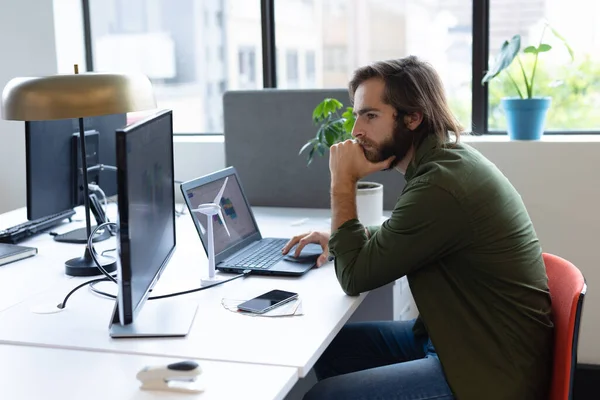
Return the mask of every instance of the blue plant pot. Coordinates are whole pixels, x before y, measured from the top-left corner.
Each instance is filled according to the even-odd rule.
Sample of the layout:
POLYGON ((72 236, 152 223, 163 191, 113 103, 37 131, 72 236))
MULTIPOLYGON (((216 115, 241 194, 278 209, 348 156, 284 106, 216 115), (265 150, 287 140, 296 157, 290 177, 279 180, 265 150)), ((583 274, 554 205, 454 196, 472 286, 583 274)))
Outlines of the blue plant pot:
POLYGON ((525 99, 517 98, 505 98, 501 99, 501 104, 506 116, 508 136, 512 140, 538 140, 542 137, 544 130, 547 112, 551 104, 551 97, 525 99))

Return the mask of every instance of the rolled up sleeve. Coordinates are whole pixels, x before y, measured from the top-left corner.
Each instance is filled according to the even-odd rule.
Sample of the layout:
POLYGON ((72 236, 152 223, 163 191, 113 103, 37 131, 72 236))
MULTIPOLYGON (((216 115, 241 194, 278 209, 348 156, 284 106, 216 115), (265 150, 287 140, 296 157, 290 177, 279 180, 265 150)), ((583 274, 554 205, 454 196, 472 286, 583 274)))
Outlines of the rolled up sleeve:
POLYGON ((367 237, 364 226, 356 219, 348 220, 332 233, 329 243, 330 252, 335 258, 334 264, 337 277, 343 290, 350 295, 356 295, 384 285, 402 277, 420 267, 428 264, 456 250, 466 243, 469 237, 468 223, 459 203, 453 195, 438 186, 426 183, 416 183, 400 197, 390 218, 384 222, 379 229, 369 229, 370 237, 367 237))

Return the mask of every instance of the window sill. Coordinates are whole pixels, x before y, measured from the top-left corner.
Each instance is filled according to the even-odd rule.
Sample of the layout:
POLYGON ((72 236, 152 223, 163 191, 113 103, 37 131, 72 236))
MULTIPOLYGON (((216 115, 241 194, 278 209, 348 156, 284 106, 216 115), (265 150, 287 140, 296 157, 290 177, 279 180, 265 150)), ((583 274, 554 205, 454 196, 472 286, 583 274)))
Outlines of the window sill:
MULTIPOLYGON (((566 135, 554 134, 545 135, 538 141, 520 141, 510 140, 508 136, 503 134, 491 134, 478 136, 470 135, 465 135, 461 136, 461 141, 468 143, 497 143, 520 142, 525 142, 529 143, 534 142, 565 143, 596 143, 600 142, 600 135, 584 134, 586 135, 570 134, 566 135)), ((174 136, 174 143, 224 143, 224 135, 191 135, 180 135, 174 136)))
POLYGON ((587 134, 583 135, 573 134, 564 135, 558 134, 553 134, 543 135, 541 139, 537 141, 518 141, 509 139, 508 135, 502 134, 500 135, 491 134, 487 135, 475 136, 467 135, 463 135, 460 140, 469 143, 492 143, 515 142, 537 142, 560 143, 592 143, 592 142, 596 143, 600 142, 600 135, 595 135, 587 134))
POLYGON ((177 135, 173 137, 174 143, 224 143, 224 135, 205 135, 199 134, 197 135, 191 134, 187 135, 177 135))

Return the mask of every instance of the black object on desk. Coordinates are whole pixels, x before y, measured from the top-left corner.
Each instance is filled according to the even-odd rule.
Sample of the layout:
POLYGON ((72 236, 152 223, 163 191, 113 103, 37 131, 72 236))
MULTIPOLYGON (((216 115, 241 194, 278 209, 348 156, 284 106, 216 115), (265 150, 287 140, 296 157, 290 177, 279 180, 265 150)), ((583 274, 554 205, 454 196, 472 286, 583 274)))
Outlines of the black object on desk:
POLYGON ((37 248, 21 246, 16 245, 12 244, 0 243, 0 265, 4 265, 9 263, 33 256, 37 254, 37 248))
MULTIPOLYGON (((87 227, 76 229, 68 232, 54 236, 54 240, 58 242, 71 243, 87 244, 88 240, 87 231, 87 227)), ((94 194, 90 194, 90 208, 95 218, 98 225, 108 222, 110 222, 106 216, 102 207, 98 199, 94 194)), ((93 239, 94 243, 108 239, 114 233, 108 228, 97 231, 93 239)), ((92 230, 94 230, 96 226, 92 226, 92 230)))
POLYGON ((0 243, 7 243, 16 244, 34 235, 42 232, 45 230, 57 225, 66 219, 70 219, 75 213, 74 209, 70 209, 59 213, 28 221, 0 231, 0 243))

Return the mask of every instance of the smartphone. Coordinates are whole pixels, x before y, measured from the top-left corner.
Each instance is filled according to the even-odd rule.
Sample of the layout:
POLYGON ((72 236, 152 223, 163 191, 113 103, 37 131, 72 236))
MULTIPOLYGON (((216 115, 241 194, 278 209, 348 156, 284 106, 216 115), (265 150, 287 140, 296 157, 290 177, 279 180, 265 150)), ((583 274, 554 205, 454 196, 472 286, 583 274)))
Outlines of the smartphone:
POLYGON ((272 309, 288 302, 294 300, 298 297, 297 293, 290 292, 279 290, 273 290, 240 304, 236 307, 240 310, 260 314, 262 314, 272 309))

